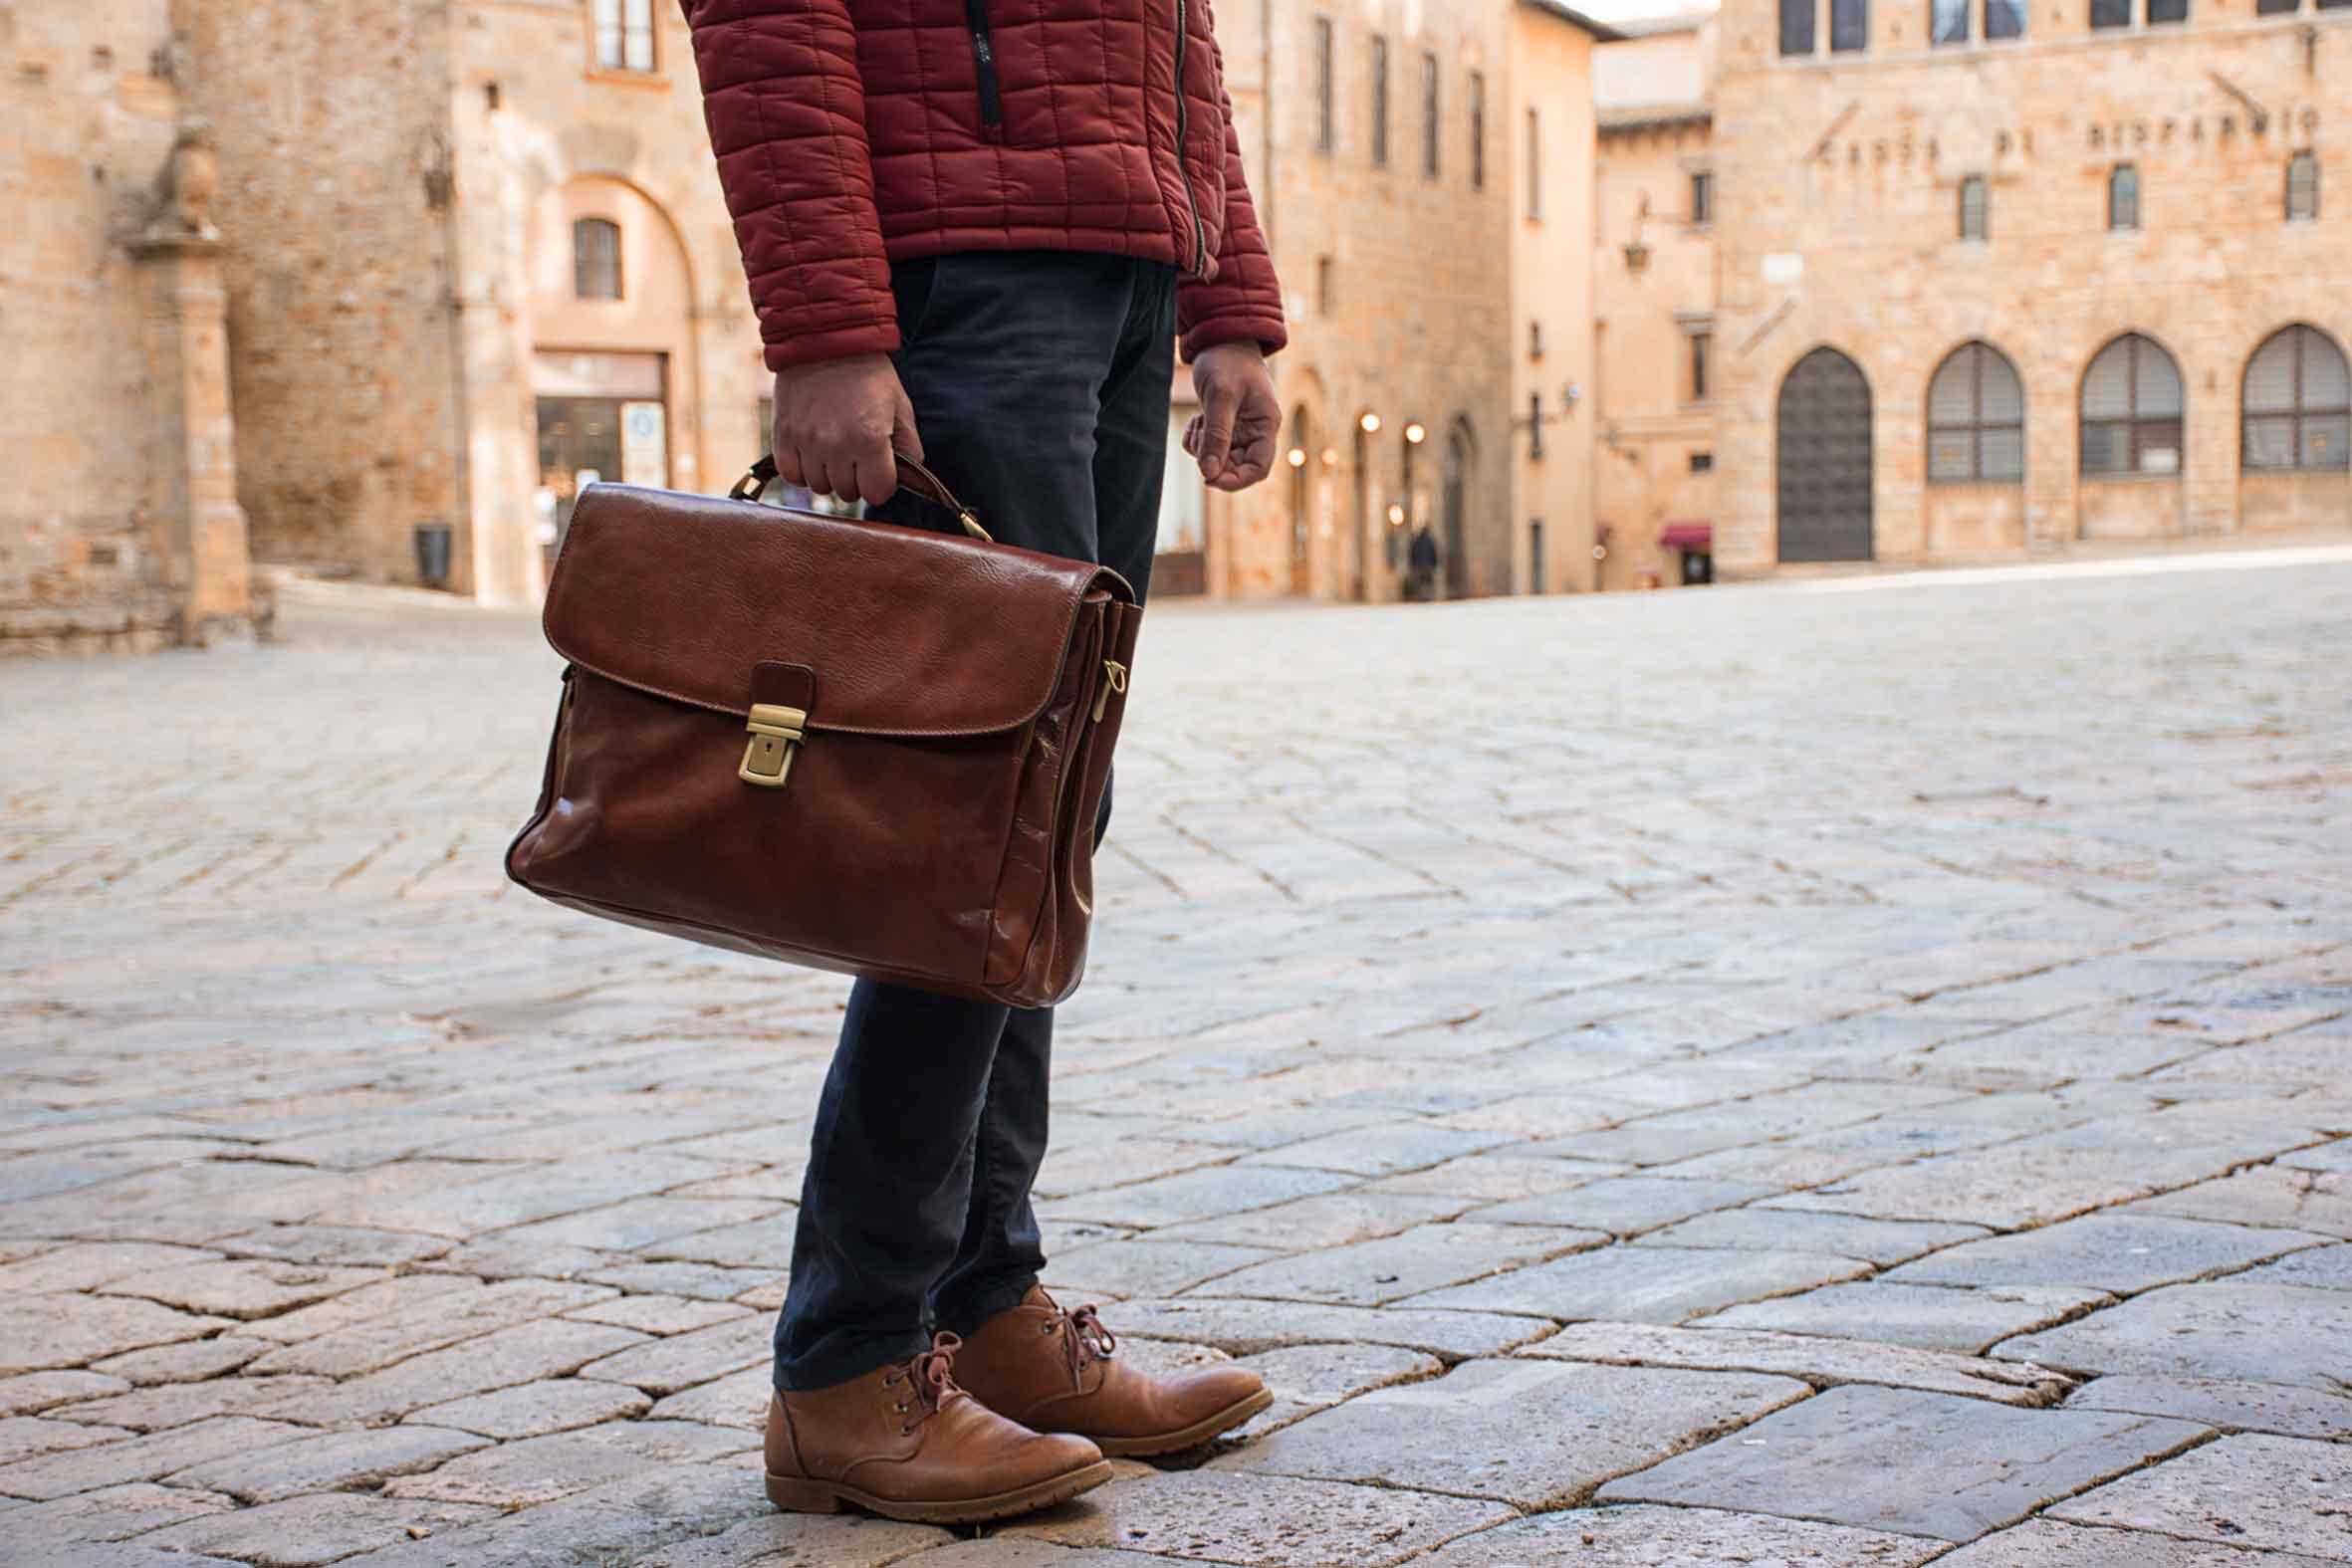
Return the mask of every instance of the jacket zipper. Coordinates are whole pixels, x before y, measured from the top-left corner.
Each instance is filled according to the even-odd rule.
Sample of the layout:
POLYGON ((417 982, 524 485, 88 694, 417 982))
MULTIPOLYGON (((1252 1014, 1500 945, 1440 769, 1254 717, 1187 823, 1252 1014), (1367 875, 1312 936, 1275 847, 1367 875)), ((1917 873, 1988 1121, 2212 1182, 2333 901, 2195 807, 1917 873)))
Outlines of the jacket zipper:
POLYGON ((987 0, 967 0, 967 17, 975 63, 982 125, 992 129, 1000 127, 1002 118, 1001 93, 987 0))
POLYGON ((1207 263, 1205 229, 1185 163, 1188 118, 1185 92, 1186 49, 1188 28, 1187 0, 1176 0, 1175 92, 1176 96, 1176 156, 1180 183, 1183 188, 1192 226, 1193 260, 1189 271, 1196 277, 1205 275, 1207 263))

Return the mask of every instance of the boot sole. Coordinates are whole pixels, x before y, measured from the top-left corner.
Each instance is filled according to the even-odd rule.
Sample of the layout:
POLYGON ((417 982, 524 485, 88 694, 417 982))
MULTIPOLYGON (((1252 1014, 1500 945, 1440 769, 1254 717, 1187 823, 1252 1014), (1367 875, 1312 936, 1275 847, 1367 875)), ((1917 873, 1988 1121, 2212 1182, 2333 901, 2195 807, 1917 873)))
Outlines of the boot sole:
POLYGON ((1097 1447, 1107 1457, 1143 1457, 1168 1455, 1199 1447, 1227 1431, 1240 1426, 1272 1406, 1275 1397, 1271 1391, 1263 1389, 1217 1414, 1174 1433, 1131 1439, 1094 1438, 1097 1447))
POLYGON ((929 1501, 886 1499, 840 1483, 766 1473, 766 1493, 773 1506, 786 1511, 817 1514, 836 1513, 845 1503, 878 1516, 907 1522, 945 1524, 979 1523, 1026 1513, 1064 1502, 1113 1478, 1112 1467, 1105 1461, 1098 1461, 1014 1491, 972 1498, 929 1501))

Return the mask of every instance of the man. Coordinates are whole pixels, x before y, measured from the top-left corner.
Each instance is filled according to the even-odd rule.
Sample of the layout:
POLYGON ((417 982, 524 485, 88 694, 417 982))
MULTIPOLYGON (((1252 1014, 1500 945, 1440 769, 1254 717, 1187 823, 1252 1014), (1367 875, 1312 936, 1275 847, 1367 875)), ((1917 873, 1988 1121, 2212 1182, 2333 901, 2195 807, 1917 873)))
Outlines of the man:
POLYGON ((1408 548, 1408 597, 1424 601, 1438 598, 1438 572, 1440 564, 1440 552, 1434 535, 1427 524, 1423 524, 1412 535, 1408 548))
MULTIPOLYGON (((1236 492, 1267 476, 1282 421, 1264 356, 1286 341, 1281 296, 1246 187, 1207 0, 685 0, 715 151, 777 382, 774 450, 785 481, 867 502, 890 523, 945 525, 897 490, 895 451, 932 463, 1002 542, 1111 565, 1143 592, 1151 569, 1178 333, 1203 405, 1184 442, 1208 484, 1236 492)), ((782 1507, 829 1512, 845 1501, 893 1517, 948 1523, 998 1517, 1062 1500, 1109 1477, 1105 1456, 1174 1453, 1245 1422, 1272 1400, 1256 1376, 1232 1368, 1155 1380, 1122 1361, 1092 1310, 1065 1311, 1037 1285, 1044 1258, 1030 1190, 1045 1151, 1052 1016, 859 982, 818 1110, 777 1353, 767 1452, 769 1495, 782 1507)))

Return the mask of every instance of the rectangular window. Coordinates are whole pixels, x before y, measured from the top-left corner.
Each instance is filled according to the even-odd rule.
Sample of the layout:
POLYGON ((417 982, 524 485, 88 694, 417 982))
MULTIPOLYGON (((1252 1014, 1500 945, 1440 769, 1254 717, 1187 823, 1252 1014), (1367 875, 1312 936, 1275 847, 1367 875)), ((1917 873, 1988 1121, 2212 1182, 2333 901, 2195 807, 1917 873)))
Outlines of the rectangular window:
POLYGON ((1540 221, 1542 217, 1542 183, 1540 161, 1541 141, 1539 113, 1534 108, 1527 111, 1526 127, 1526 164, 1528 173, 1527 214, 1529 220, 1540 221))
POLYGON ((2132 21, 2132 10, 2133 0, 2090 0, 2090 26, 2094 29, 2107 29, 2129 27, 2132 21))
POLYGON ((1543 456, 1543 420, 1542 399, 1540 391, 1530 392, 1529 409, 1529 457, 1538 459, 1543 456))
POLYGON ((2299 10, 2300 0, 2256 0, 2256 14, 2263 15, 2293 14, 2299 10))
POLYGON ((1313 26, 1313 59, 1316 117, 1315 145, 1318 151, 1329 153, 1335 147, 1334 77, 1335 38, 1333 22, 1328 16, 1316 16, 1313 26))
POLYGON ((1328 319, 1336 314, 1336 295, 1335 262, 1331 256, 1319 257, 1316 264, 1316 305, 1318 315, 1328 319))
POLYGON ((1695 227, 1710 227, 1713 219, 1713 176, 1712 171, 1693 171, 1690 177, 1690 222, 1695 227))
POLYGON ((1713 469, 1712 451, 1699 451, 1689 454, 1689 472, 1695 475, 1711 474, 1713 469))
POLYGON ((1389 45, 1385 36, 1374 36, 1370 42, 1371 97, 1371 123, 1370 127, 1371 161, 1375 167, 1387 167, 1389 160, 1389 45))
POLYGON ((1930 0, 1930 33, 1932 44, 1939 46, 1965 44, 1971 40, 1973 0, 1930 0))
POLYGON ((2026 0, 1985 0, 1984 35, 1988 40, 2005 40, 2023 37, 2027 29, 2026 0))
POLYGON ((1439 174, 1441 137, 1439 61, 1435 52, 1423 54, 1423 173, 1433 179, 1439 174))
POLYGON ((1712 331, 1696 331, 1688 334, 1688 401, 1702 403, 1710 400, 1712 388, 1712 331))
POLYGON ((1779 53, 1784 57, 1811 56, 1816 50, 1816 0, 1779 0, 1779 53))
POLYGON ((1532 519, 1529 524, 1529 557, 1530 592, 1536 594, 1545 593, 1547 584, 1547 574, 1545 555, 1544 525, 1540 519, 1532 519))
POLYGON ((2109 230, 2137 230, 2140 226, 2140 184, 2136 165, 2120 164, 2111 171, 2109 187, 2108 226, 2109 230))
POLYGON ((1544 344, 1540 320, 1530 320, 1529 325, 1529 357, 1532 360, 1541 360, 1544 355, 1544 344))
POLYGON ((2316 220, 2320 212, 2319 167, 2315 152, 2303 151, 2292 155, 2287 166, 2285 193, 2285 216, 2289 221, 2316 220))
POLYGON ((599 70, 649 72, 655 68, 653 0, 593 0, 593 24, 596 64, 599 70))
POLYGON ((1986 178, 1981 175, 1969 175, 1962 180, 1959 193, 1959 238, 1965 241, 1986 241, 1989 237, 1989 194, 1986 178))
POLYGON ((2146 11, 2146 22, 2151 25, 2183 23, 2187 19, 2189 11, 2189 0, 2147 0, 2146 11))
POLYGON ((1830 0, 1830 47, 1833 52, 1857 52, 1868 48, 1869 17, 1868 0, 1830 0))
POLYGON ((1471 185, 1474 190, 1484 190, 1486 182, 1486 152, 1485 141, 1486 119, 1486 85, 1483 73, 1471 72, 1468 79, 1471 185))
POLYGON ((576 297, 585 300, 619 300, 623 298, 622 264, 619 227, 610 220, 599 218, 583 218, 574 223, 576 297))

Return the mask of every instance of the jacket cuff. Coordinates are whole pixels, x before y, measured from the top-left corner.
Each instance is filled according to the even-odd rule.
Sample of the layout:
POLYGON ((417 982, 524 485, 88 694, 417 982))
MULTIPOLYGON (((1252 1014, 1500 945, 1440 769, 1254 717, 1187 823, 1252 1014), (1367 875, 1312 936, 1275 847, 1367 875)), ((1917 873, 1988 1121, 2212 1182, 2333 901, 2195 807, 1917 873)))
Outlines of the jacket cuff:
POLYGON ((895 320, 843 327, 823 332, 797 334, 786 341, 767 341, 764 346, 764 360, 770 371, 780 371, 802 364, 832 360, 873 353, 894 353, 901 345, 901 336, 895 320))
POLYGON ((1195 325, 1183 335, 1180 347, 1183 360, 1189 363, 1207 348, 1230 342, 1255 341, 1269 357, 1288 345, 1287 326, 1282 317, 1245 310, 1210 318, 1195 325))

